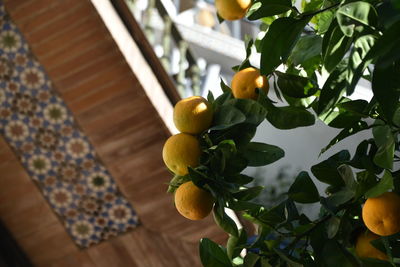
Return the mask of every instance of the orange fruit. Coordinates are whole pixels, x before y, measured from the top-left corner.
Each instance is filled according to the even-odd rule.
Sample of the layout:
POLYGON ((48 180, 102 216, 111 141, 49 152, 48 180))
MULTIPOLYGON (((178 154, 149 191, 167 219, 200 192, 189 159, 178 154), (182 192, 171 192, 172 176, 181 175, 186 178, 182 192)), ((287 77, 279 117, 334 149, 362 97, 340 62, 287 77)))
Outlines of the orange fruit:
POLYGON ((215 6, 220 17, 221 17, 225 20, 237 20, 243 18, 246 14, 252 3, 252 1, 250 0, 215 0, 215 6))
POLYGON ((179 186, 175 193, 175 205, 179 213, 186 218, 192 220, 199 220, 204 218, 210 214, 214 203, 214 199, 210 193, 198 187, 191 181, 189 181, 179 186))
POLYGON ((192 134, 199 134, 210 127, 212 122, 213 116, 213 112, 211 104, 207 100, 202 97, 198 96, 193 96, 181 100, 175 105, 173 117, 175 125, 180 132, 192 134))
POLYGON ((199 159, 201 154, 201 150, 199 142, 196 137, 185 133, 181 133, 172 136, 168 138, 164 145, 162 153, 163 158, 164 162, 169 169, 176 174, 182 176, 186 175, 188 172, 188 166, 195 167, 199 165, 199 159))
POLYGON ((363 220, 368 229, 374 233, 381 236, 388 236, 396 233, 400 231, 400 197, 396 193, 390 192, 386 192, 379 196, 374 198, 368 198, 365 203, 362 209, 362 214, 363 220))
POLYGON ((233 77, 231 83, 232 93, 235 98, 240 98, 251 99, 255 100, 258 98, 258 94, 256 88, 262 89, 265 93, 268 93, 269 87, 268 81, 266 77, 261 75, 258 69, 250 67, 237 72, 233 77))
POLYGON ((358 257, 363 258, 373 258, 383 260, 388 260, 388 259, 387 255, 373 246, 370 242, 374 240, 379 238, 380 236, 377 235, 368 231, 368 232, 360 234, 357 239, 355 249, 355 251, 358 257))

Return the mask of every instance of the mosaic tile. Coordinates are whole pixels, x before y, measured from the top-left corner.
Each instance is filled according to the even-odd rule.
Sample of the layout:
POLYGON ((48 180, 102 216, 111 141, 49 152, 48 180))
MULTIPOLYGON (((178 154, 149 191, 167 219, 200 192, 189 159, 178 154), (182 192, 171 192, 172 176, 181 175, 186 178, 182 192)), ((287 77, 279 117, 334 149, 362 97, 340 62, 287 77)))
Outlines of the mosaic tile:
POLYGON ((35 59, 22 35, 6 13, 3 3, 0 0, 0 132, 5 139, 12 148, 31 177, 41 190, 44 196, 60 219, 66 229, 78 246, 87 247, 134 228, 138 223, 138 218, 133 208, 121 194, 113 178, 99 159, 88 139, 77 125, 74 118, 64 102, 56 93, 50 80, 40 63, 35 59))

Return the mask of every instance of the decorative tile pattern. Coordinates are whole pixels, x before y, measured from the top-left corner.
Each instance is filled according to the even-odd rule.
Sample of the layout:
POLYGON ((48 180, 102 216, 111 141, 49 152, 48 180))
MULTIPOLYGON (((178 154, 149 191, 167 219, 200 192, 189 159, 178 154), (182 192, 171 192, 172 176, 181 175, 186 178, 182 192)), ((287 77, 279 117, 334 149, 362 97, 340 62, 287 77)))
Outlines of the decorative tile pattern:
POLYGON ((50 81, 43 68, 30 52, 28 45, 5 11, 3 4, 0 0, 0 132, 11 146, 29 174, 39 187, 77 245, 81 247, 87 247, 133 228, 138 224, 138 219, 132 207, 118 190, 115 182, 104 166, 99 160, 93 148, 84 134, 76 124, 72 115, 61 98, 55 92, 50 81))

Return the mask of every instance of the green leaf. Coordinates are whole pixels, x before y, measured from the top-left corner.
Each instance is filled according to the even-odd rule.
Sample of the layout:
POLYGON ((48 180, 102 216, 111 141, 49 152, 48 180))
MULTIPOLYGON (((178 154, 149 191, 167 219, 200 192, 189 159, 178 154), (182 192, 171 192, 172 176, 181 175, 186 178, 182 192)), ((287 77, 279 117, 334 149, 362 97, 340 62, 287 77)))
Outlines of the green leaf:
POLYGON ((268 99, 264 104, 268 112, 266 117, 269 122, 275 127, 279 129, 291 129, 299 127, 308 126, 315 124, 315 118, 313 114, 303 108, 290 106, 282 107, 275 107, 268 99))
POLYGON ((247 14, 248 19, 251 20, 257 20, 261 18, 267 17, 280 14, 286 12, 292 8, 292 5, 291 0, 261 0, 259 1, 254 3, 247 14))
POLYGON ((346 36, 351 37, 353 36, 354 32, 361 32, 364 28, 364 26, 368 26, 373 28, 377 22, 377 13, 373 6, 367 2, 361 1, 357 1, 355 2, 349 3, 342 6, 337 10, 336 15, 339 25, 341 30, 346 36))
POLYGON ((239 235, 238 229, 235 222, 226 214, 223 207, 221 208, 218 203, 216 203, 213 210, 214 219, 217 225, 226 232, 236 237, 240 236, 239 235))
POLYGON ((303 29, 308 22, 310 18, 304 19, 297 19, 289 17, 281 18, 276 20, 272 23, 262 41, 262 49, 260 67, 261 65, 261 74, 266 75, 270 74, 277 67, 282 63, 286 62, 303 29))
POLYGON ((231 267, 232 265, 228 257, 223 248, 209 239, 208 238, 204 238, 200 240, 199 250, 200 256, 201 261, 204 267, 231 267))
POLYGON ((320 116, 326 116, 326 112, 329 114, 331 108, 335 106, 345 91, 347 72, 348 60, 343 60, 329 76, 321 90, 320 97, 318 102, 317 113, 320 116))
POLYGON ((293 49, 293 50, 289 58, 289 61, 293 63, 294 65, 298 65, 312 58, 321 54, 322 48, 322 40, 321 36, 317 35, 303 35, 305 36, 301 36, 299 40, 293 49))
POLYGON ((260 258, 260 256, 256 254, 252 253, 248 253, 245 257, 243 267, 254 267, 258 266, 256 265, 260 258))
POLYGON ((221 77, 220 82, 220 86, 223 92, 223 93, 227 93, 232 91, 231 88, 227 85, 225 83, 222 79, 221 77))
POLYGON ((328 30, 330 25, 333 20, 335 15, 335 11, 334 10, 330 10, 321 13, 316 16, 317 18, 317 29, 319 34, 323 34, 324 33, 328 30))
POLYGON ((263 143, 253 142, 252 142, 247 145, 245 150, 243 152, 244 155, 248 161, 248 166, 262 166, 270 164, 284 157, 284 151, 280 148, 276 146, 263 143))
POLYGON ((282 92, 286 95, 290 97, 299 98, 305 98, 314 95, 318 90, 318 84, 312 80, 307 78, 291 74, 284 73, 276 71, 278 78, 278 85, 282 92))
POLYGON ((247 241, 247 234, 246 232, 243 228, 239 230, 239 237, 238 237, 231 235, 230 236, 227 242, 227 253, 229 258, 232 259, 238 257, 240 253, 247 241))
POLYGON ((215 131, 211 131, 209 135, 213 143, 218 143, 224 140, 225 140, 229 139, 234 141, 238 148, 239 147, 244 146, 248 144, 254 136, 256 132, 257 126, 255 125, 242 123, 233 126, 227 129, 215 131))
POLYGON ((247 166, 247 160, 246 158, 238 154, 233 157, 229 158, 226 162, 225 170, 224 173, 226 176, 230 176, 235 175, 239 173, 244 170, 247 166))
POLYGON ((207 99, 210 104, 212 104, 214 101, 215 100, 213 95, 211 91, 209 91, 207 95, 207 99))
POLYGON ((394 152, 395 148, 395 140, 391 131, 390 127, 386 125, 382 126, 377 126, 373 128, 373 134, 375 142, 378 147, 378 150, 373 160, 375 164, 383 168, 392 169, 393 165, 394 152))
POLYGON ((317 189, 314 183, 308 174, 308 173, 303 171, 297 176, 294 182, 291 186, 288 191, 288 194, 290 198, 299 203, 311 203, 318 202, 319 200, 319 194, 317 189))
POLYGON ((368 198, 378 197, 380 195, 394 188, 393 179, 393 178, 390 172, 386 170, 385 171, 383 176, 381 179, 378 184, 370 189, 365 193, 365 197, 368 198))
POLYGON ((338 25, 331 30, 333 31, 329 31, 325 35, 323 40, 324 44, 327 43, 326 49, 323 53, 324 65, 325 69, 329 72, 332 72, 342 59, 350 47, 352 43, 352 39, 344 35, 338 25))
POLYGON ((244 123, 256 125, 258 125, 263 121, 264 121, 267 111, 262 105, 255 101, 250 99, 232 99, 226 103, 233 106, 237 109, 240 110, 243 115, 245 115, 246 119, 245 119, 244 123))
POLYGON ((353 47, 350 53, 347 74, 347 78, 346 82, 348 87, 349 87, 349 90, 347 90, 349 96, 352 94, 352 90, 350 86, 350 82, 352 81, 354 74, 354 73, 358 67, 362 62, 366 55, 370 50, 376 42, 377 38, 375 35, 369 34, 371 35, 364 35, 356 39, 354 43, 353 47))
POLYGON ((244 185, 249 183, 253 181, 254 179, 255 178, 242 174, 238 174, 236 175, 230 176, 226 176, 225 179, 227 182, 234 183, 241 185, 244 185))
POLYGON ((357 260, 356 260, 354 256, 347 251, 344 247, 335 240, 331 239, 328 239, 324 244, 322 252, 323 258, 322 257, 323 263, 322 267, 323 266, 330 267, 337 267, 339 263, 341 267, 351 267, 358 266, 357 260))
POLYGON ((169 184, 167 192, 169 193, 173 193, 180 185, 188 181, 190 181, 190 179, 189 175, 181 176, 175 175, 171 180, 169 184))
POLYGON ((303 267, 303 266, 299 261, 298 263, 298 259, 296 259, 288 254, 284 251, 276 248, 274 248, 274 250, 279 256, 282 259, 292 267, 303 267))
POLYGON ((344 129, 330 141, 328 145, 321 150, 320 154, 324 153, 325 152, 330 148, 342 140, 359 132, 370 128, 367 123, 363 121, 358 121, 360 122, 357 122, 353 125, 344 129))
POLYGON ((348 89, 347 87, 348 94, 351 94, 368 65, 370 64, 379 57, 381 58, 380 67, 387 67, 382 64, 386 61, 382 60, 383 56, 390 55, 386 60, 387 64, 391 64, 395 58, 391 55, 391 51, 396 50, 398 46, 397 44, 400 40, 400 20, 399 20, 388 28, 372 47, 354 72, 352 81, 349 84, 348 89))
POLYGON ((350 158, 350 154, 347 150, 343 150, 325 160, 311 167, 311 171, 318 180, 325 183, 332 185, 339 186, 343 186, 344 182, 337 170, 340 165, 347 162, 350 158))
POLYGON ((334 216, 330 218, 327 223, 327 235, 329 239, 331 239, 335 237, 339 229, 340 223, 340 219, 338 217, 334 216))
POLYGON ((400 63, 398 64, 393 64, 385 68, 382 68, 377 66, 374 68, 372 80, 372 90, 383 111, 383 113, 387 120, 391 122, 393 118, 399 102, 400 90, 400 63))
POLYGON ((233 197, 237 199, 242 201, 246 201, 251 200, 258 196, 264 188, 263 186, 254 186, 256 187, 246 188, 245 188, 236 193, 232 194, 233 197))
POLYGON ((214 114, 214 118, 213 125, 215 125, 209 129, 212 130, 220 130, 232 127, 233 126, 243 122, 246 120, 246 116, 238 109, 233 106, 229 105, 223 105, 219 107, 218 107, 214 114))
POLYGON ((337 169, 344 182, 346 187, 350 190, 355 191, 357 185, 355 180, 353 172, 349 165, 345 164, 341 165, 337 168, 337 169))

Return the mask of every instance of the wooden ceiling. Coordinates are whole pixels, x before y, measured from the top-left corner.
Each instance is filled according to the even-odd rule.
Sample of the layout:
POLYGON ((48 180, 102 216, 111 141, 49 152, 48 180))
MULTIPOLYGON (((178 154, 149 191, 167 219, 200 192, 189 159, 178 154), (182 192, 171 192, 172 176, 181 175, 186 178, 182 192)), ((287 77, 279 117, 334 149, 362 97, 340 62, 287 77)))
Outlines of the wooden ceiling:
POLYGON ((217 228, 210 217, 203 221, 193 222, 184 219, 175 211, 171 195, 165 194, 170 175, 165 169, 161 156, 162 146, 170 134, 145 93, 136 76, 144 73, 134 73, 127 63, 104 24, 89 0, 6 0, 5 5, 11 17, 25 37, 38 61, 43 65, 58 92, 70 109, 102 160, 116 181, 120 189, 136 210, 142 225, 136 229, 81 251, 69 237, 60 221, 53 212, 41 193, 4 140, 0 138, 0 218, 11 232, 21 247, 35 265, 42 266, 200 266, 198 255, 198 240, 202 237, 207 237, 222 243, 226 238, 225 234, 217 228))

